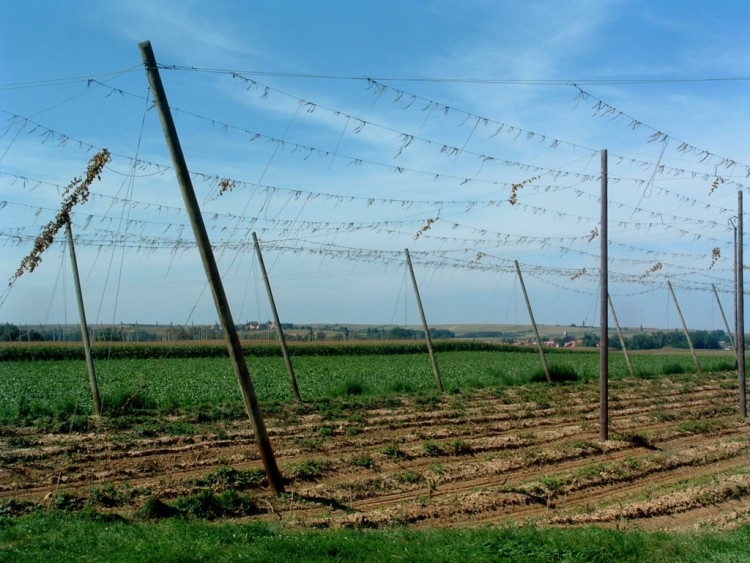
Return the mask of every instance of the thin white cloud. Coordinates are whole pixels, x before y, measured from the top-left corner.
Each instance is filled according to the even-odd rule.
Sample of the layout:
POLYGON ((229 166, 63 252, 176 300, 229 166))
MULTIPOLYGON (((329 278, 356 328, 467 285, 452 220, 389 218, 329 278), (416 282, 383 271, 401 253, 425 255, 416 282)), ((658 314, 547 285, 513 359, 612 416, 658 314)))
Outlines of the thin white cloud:
POLYGON ((484 23, 476 35, 452 48, 448 56, 439 56, 429 63, 429 71, 437 75, 457 75, 476 77, 493 77, 517 79, 562 78, 574 59, 596 49, 601 28, 613 16, 613 8, 619 3, 609 2, 590 2, 585 0, 576 2, 556 2, 493 3, 485 4, 483 15, 484 23))
POLYGON ((169 1, 132 0, 110 4, 117 32, 129 39, 137 42, 149 39, 154 43, 155 50, 168 55, 175 60, 183 61, 188 60, 206 63, 210 61, 224 60, 228 57, 246 59, 252 57, 264 57, 263 51, 252 47, 247 41, 235 23, 211 11, 209 4, 187 0, 169 1))

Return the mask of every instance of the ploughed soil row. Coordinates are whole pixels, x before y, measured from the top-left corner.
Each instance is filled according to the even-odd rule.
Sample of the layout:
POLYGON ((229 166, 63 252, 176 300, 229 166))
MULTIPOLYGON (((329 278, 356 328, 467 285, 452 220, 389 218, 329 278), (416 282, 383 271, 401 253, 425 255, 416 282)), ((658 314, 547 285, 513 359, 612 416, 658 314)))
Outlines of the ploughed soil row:
POLYGON ((266 422, 281 471, 287 480, 286 493, 278 498, 268 492, 249 422, 193 415, 160 419, 143 415, 104 420, 93 432, 45 433, 31 427, 4 428, 0 443, 0 508, 12 514, 47 505, 74 511, 87 505, 133 517, 154 518, 181 512, 204 518, 275 519, 285 525, 306 527, 467 526, 514 522, 564 526, 592 524, 678 530, 706 524, 720 529, 750 522, 750 423, 738 417, 736 373, 721 373, 702 376, 614 381, 610 389, 610 440, 599 442, 598 387, 596 383, 565 386, 536 385, 500 390, 481 390, 440 397, 338 400, 268 407, 266 422))

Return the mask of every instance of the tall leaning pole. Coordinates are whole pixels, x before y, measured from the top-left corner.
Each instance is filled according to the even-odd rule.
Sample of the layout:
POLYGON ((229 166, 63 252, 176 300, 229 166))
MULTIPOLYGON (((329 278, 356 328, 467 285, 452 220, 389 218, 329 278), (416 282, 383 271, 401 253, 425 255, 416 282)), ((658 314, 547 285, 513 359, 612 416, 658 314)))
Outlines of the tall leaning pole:
POLYGON ((538 351, 541 359, 546 378, 548 383, 552 383, 551 373, 546 358, 544 351, 544 347, 539 334, 537 325, 533 314, 533 310, 528 296, 518 260, 514 260, 515 267, 520 286, 526 303, 527 309, 534 334, 536 339, 538 351))
POLYGON ((425 335, 426 342, 431 363, 438 388, 440 393, 444 392, 440 371, 437 362, 430 334, 429 329, 421 299, 417 282, 408 248, 405 251, 406 260, 412 281, 416 300, 425 335))
POLYGON ((254 247, 266 289, 279 340, 282 353, 290 380, 291 385, 294 397, 297 402, 301 402, 301 399, 298 387, 285 336, 276 305, 259 242, 256 233, 252 232, 254 247))
POLYGON ((102 415, 102 404, 99 391, 88 326, 86 318, 78 267, 74 241, 72 232, 70 215, 68 214, 65 224, 68 245, 79 314, 82 342, 84 346, 84 350, 95 413, 96 417, 100 419, 102 415))
POLYGON ((600 338, 600 440, 605 442, 608 438, 608 423, 609 419, 608 406, 608 281, 608 198, 607 192, 608 184, 608 171, 607 150, 603 149, 601 153, 601 214, 600 237, 600 283, 601 287, 600 306, 600 325, 601 329, 600 338))
POLYGON ((254 390, 220 275, 203 220, 161 80, 150 41, 144 41, 138 45, 145 65, 151 92, 157 109, 183 197, 213 296, 217 311, 225 336, 229 353, 241 391, 247 413, 252 425, 270 488, 278 495, 284 492, 283 479, 279 471, 254 390))

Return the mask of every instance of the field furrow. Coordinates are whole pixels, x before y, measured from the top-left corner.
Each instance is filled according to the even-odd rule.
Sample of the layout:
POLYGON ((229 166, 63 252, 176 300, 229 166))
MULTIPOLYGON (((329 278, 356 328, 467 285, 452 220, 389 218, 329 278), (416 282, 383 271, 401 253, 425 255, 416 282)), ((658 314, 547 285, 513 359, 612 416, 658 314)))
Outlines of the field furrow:
POLYGON ((595 383, 564 386, 537 385, 437 396, 274 404, 265 418, 279 466, 286 478, 288 494, 277 498, 267 491, 252 431, 244 418, 176 415, 157 421, 147 418, 96 426, 86 431, 39 432, 32 427, 13 428, 0 442, 0 501, 25 502, 45 506, 93 504, 104 510, 134 514, 155 498, 164 503, 232 490, 248 497, 251 507, 233 517, 280 520, 289 526, 466 526, 502 522, 536 522, 559 526, 595 523, 603 525, 642 525, 652 528, 686 528, 710 521, 727 528, 750 519, 750 453, 749 424, 737 416, 735 376, 730 373, 710 376, 613 381, 611 388, 610 441, 598 440, 598 399, 595 383))

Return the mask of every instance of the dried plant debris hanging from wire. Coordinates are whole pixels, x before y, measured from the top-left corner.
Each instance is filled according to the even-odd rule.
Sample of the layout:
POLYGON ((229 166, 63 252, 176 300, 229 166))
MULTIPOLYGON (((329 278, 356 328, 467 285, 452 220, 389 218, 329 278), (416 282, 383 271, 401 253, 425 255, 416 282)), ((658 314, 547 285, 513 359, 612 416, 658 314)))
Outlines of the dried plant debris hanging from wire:
POLYGON ((709 194, 710 195, 717 189, 719 185, 725 183, 725 181, 723 177, 717 176, 713 182, 712 182, 709 194))
POLYGON ((100 179, 103 168, 110 159, 110 152, 105 148, 100 152, 94 155, 90 161, 84 179, 76 178, 67 186, 63 195, 62 207, 53 220, 48 223, 36 239, 32 251, 22 260, 20 266, 9 282, 12 283, 26 272, 32 272, 41 262, 44 251, 52 245, 57 234, 70 219, 70 212, 78 204, 87 202, 90 194, 89 188, 95 179, 100 179))
POLYGON ((476 252, 476 254, 473 260, 472 260, 468 263, 468 267, 471 268, 476 267, 479 263, 486 255, 485 253, 481 252, 476 252))
POLYGON ((414 240, 417 240, 424 233, 430 230, 432 226, 438 218, 427 218, 426 222, 414 236, 414 240))
POLYGON ((662 264, 661 262, 657 262, 651 266, 645 273, 640 276, 640 280, 642 280, 649 276, 649 275, 658 271, 662 269, 662 264))
POLYGON ((570 278, 571 282, 582 276, 586 274, 587 270, 585 267, 584 267, 575 272, 570 278))
POLYGON ((714 247, 711 252, 711 263, 708 269, 712 269, 717 262, 721 257, 721 249, 718 247, 714 247))
POLYGON ((517 196, 520 189, 526 185, 531 183, 539 179, 539 176, 534 176, 516 184, 512 184, 511 189, 511 194, 508 200, 511 205, 516 205, 518 202, 517 196))
POLYGON ((223 178, 218 181, 218 193, 216 197, 220 197, 227 192, 231 192, 239 183, 238 181, 227 178, 223 178))

